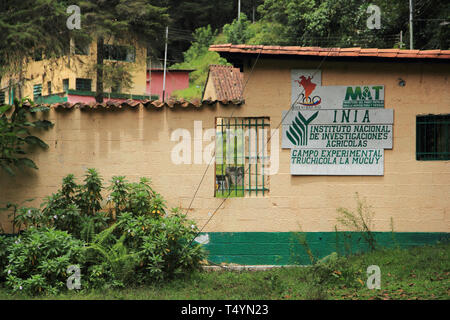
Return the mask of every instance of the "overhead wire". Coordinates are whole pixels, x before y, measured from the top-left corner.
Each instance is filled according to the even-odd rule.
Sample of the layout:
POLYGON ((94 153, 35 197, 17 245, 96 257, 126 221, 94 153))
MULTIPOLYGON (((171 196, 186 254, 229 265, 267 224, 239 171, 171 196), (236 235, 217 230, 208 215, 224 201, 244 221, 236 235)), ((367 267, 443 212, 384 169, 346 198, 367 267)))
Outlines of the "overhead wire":
MULTIPOLYGON (((209 218, 203 226, 202 226, 189 243, 189 247, 193 242, 209 223, 225 202, 230 196, 232 190, 229 190, 228 194, 222 200, 215 210, 211 213, 209 218)), ((304 87, 292 104, 288 111, 282 118, 280 122, 267 140, 266 147, 271 140, 276 131, 282 124, 284 120, 291 111, 298 100, 304 92, 304 87)), ((329 55, 332 51, 331 49, 326 56, 322 59, 318 66, 315 70, 312 76, 314 77, 317 72, 318 72, 325 61, 329 55)), ((257 60, 256 60, 254 65, 252 66, 252 72, 256 64, 257 60)), ((248 167, 244 174, 245 175, 248 171, 250 167, 248 167)), ((261 152, 259 152, 256 157, 259 158, 261 152)), ((221 267, 224 267, 215 263, 211 263, 221 267)), ((244 89, 247 83, 250 77, 248 77, 247 81, 244 87, 244 89)), ((210 160, 209 166, 214 156, 210 160)), ((261 49, 260 53, 261 55, 262 48, 261 49)), ((205 170, 205 174, 206 172, 208 170, 205 170)), ((202 179, 203 182, 203 176, 202 179)), ((192 205, 192 200, 191 203, 192 205)))

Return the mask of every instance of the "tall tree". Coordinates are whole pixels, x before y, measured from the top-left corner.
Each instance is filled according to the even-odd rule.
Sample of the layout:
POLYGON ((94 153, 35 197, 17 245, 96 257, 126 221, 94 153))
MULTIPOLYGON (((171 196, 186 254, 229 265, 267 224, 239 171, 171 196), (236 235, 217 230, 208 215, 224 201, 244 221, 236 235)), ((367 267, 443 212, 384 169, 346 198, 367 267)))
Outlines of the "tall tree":
MULTIPOLYGON (((299 45, 308 46, 312 45, 349 47, 353 46, 387 48, 399 45, 398 41, 400 32, 403 31, 404 38, 409 37, 409 1, 375 0, 371 1, 363 0, 265 0, 258 10, 266 25, 275 24, 274 32, 278 32, 277 44, 284 45, 299 45), (381 29, 369 29, 366 22, 371 13, 367 13, 367 9, 370 4, 377 5, 381 10, 381 29)), ((450 11, 450 4, 444 1, 436 0, 414 0, 414 31, 415 48, 424 49, 432 49, 436 48, 447 49, 450 45, 450 24, 444 24, 449 21, 450 11)), ((265 37, 258 37, 264 40, 265 37)))
MULTIPOLYGON (((5 73, 15 73, 21 75, 25 64, 32 59, 38 56, 44 56, 47 58, 60 56, 66 53, 69 46, 70 38, 76 38, 83 39, 82 32, 69 30, 66 25, 68 15, 66 11, 70 1, 58 0, 2 0, 0 3, 0 76, 5 73)), ((17 84, 19 87, 19 98, 21 92, 20 87, 22 84, 20 80, 17 84)))
POLYGON ((157 42, 163 34, 162 31, 169 21, 169 17, 166 8, 160 7, 153 4, 156 1, 146 0, 95 0, 85 1, 83 0, 78 2, 81 9, 83 27, 97 43, 96 90, 96 101, 100 103, 103 102, 103 80, 105 52, 104 49, 105 39, 110 38, 117 40, 123 40, 136 43, 142 46, 147 46, 157 42))

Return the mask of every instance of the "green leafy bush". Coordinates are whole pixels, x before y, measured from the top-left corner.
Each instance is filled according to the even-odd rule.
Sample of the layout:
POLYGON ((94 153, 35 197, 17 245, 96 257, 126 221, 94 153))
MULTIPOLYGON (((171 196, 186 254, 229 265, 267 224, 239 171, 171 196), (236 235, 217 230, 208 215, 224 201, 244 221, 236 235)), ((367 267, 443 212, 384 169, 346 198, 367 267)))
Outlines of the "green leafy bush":
POLYGON ((120 225, 118 229, 125 235, 125 243, 127 247, 138 253, 139 264, 135 274, 139 282, 144 283, 156 280, 162 280, 175 277, 183 273, 192 271, 200 267, 200 261, 205 258, 205 254, 200 245, 191 243, 198 231, 197 227, 193 221, 186 219, 186 216, 178 213, 171 214, 160 218, 152 216, 136 216, 131 213, 124 213, 119 219, 120 225))
POLYGON ((9 249, 7 272, 5 273, 7 286, 12 290, 35 294, 42 292, 56 293, 64 288, 68 276, 65 272, 68 265, 79 264, 83 276, 83 288, 96 288, 119 287, 149 283, 173 278, 199 268, 205 254, 200 245, 192 243, 198 231, 194 221, 189 220, 175 208, 169 215, 166 202, 161 195, 154 191, 149 179, 141 178, 139 182, 128 183, 124 176, 116 176, 112 178, 107 201, 109 208, 102 208, 100 204, 102 199, 102 179, 95 169, 89 169, 81 186, 77 184, 73 175, 64 177, 61 189, 45 199, 40 209, 27 207, 20 208, 14 220, 15 225, 26 229, 9 249))
POLYGON ((116 223, 95 236, 93 240, 86 249, 85 256, 86 266, 88 270, 88 280, 91 287, 99 288, 118 287, 123 287, 127 284, 132 284, 134 281, 134 274, 138 259, 137 254, 124 245, 125 237, 124 233, 118 240, 113 233, 121 223, 116 223))
POLYGON ((15 238, 2 235, 0 235, 0 283, 4 282, 6 278, 5 279, 5 275, 4 270, 8 263, 8 259, 7 259, 11 245, 15 242, 15 238))
POLYGON ((83 185, 79 186, 79 192, 76 196, 76 201, 82 212, 87 215, 93 215, 101 209, 101 202, 103 198, 101 194, 102 186, 102 178, 94 168, 90 168, 85 176, 84 183, 83 185))
POLYGON ((125 177, 123 176, 113 176, 111 180, 111 185, 107 188, 111 192, 108 198, 108 203, 113 204, 116 216, 119 215, 126 208, 128 199, 128 195, 130 187, 125 177))
POLYGON ((21 101, 14 99, 14 105, 0 105, 0 167, 10 175, 15 175, 15 169, 31 168, 38 169, 37 165, 30 158, 22 157, 33 150, 27 147, 38 147, 43 149, 47 149, 48 145, 38 137, 32 134, 32 129, 50 129, 54 124, 47 120, 31 120, 32 114, 41 111, 46 111, 50 109, 46 107, 34 107, 34 103, 29 99, 22 99, 21 101), (23 106, 27 102, 31 107, 23 106))
POLYGON ((8 263, 5 267, 4 273, 6 277, 6 286, 14 292, 23 292, 27 294, 37 294, 46 292, 56 294, 66 287, 66 283, 68 276, 65 272, 70 265, 78 265, 82 260, 83 246, 83 242, 74 238, 65 231, 56 230, 52 228, 31 228, 27 230, 11 244, 9 248, 8 263))
POLYGON ((84 180, 84 184, 78 185, 75 181, 74 175, 70 174, 63 178, 61 189, 55 193, 45 198, 39 209, 31 207, 22 207, 18 209, 13 221, 14 226, 25 229, 31 226, 38 227, 53 227, 59 230, 66 231, 76 238, 80 238, 88 241, 92 239, 92 235, 103 230, 111 223, 111 218, 108 212, 98 212, 101 208, 100 202, 102 199, 100 192, 102 189, 102 180, 95 169, 89 169, 84 180))

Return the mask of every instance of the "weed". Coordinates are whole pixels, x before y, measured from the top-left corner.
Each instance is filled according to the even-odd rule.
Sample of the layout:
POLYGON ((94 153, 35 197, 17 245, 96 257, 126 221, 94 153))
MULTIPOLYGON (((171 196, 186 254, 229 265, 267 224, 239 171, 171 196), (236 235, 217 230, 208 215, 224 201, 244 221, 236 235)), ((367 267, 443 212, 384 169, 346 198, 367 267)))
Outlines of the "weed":
POLYGON ((376 240, 374 235, 371 230, 374 213, 369 205, 367 204, 365 199, 360 199, 359 195, 357 192, 355 196, 357 204, 356 208, 356 212, 351 211, 345 208, 338 208, 337 210, 340 215, 337 219, 339 223, 340 223, 345 227, 352 229, 357 232, 360 232, 362 237, 367 243, 372 251, 376 249, 376 240))

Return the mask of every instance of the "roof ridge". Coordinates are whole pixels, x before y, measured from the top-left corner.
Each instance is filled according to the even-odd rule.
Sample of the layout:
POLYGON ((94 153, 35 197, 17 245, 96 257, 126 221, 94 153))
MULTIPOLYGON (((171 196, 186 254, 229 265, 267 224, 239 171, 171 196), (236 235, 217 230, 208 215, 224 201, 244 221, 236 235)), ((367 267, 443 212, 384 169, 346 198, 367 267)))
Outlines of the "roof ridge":
MULTIPOLYGON (((49 104, 45 103, 34 104, 33 106, 44 106, 53 109, 77 109, 75 108, 84 109, 112 109, 117 108, 119 109, 128 107, 133 109, 142 106, 146 108, 151 108, 160 109, 164 107, 172 108, 177 107, 187 108, 189 107, 200 108, 206 105, 214 105, 218 103, 222 105, 233 105, 240 106, 246 102, 242 99, 227 99, 205 100, 196 99, 189 101, 182 98, 180 99, 173 99, 171 98, 164 102, 160 100, 133 100, 129 99, 121 102, 107 101, 101 103, 93 102, 95 103, 73 102, 62 102, 49 104)), ((27 107, 32 107, 31 103, 25 101, 24 106, 27 107)))
POLYGON ((409 58, 432 59, 450 59, 450 50, 435 49, 423 50, 416 50, 393 48, 372 48, 350 47, 343 48, 335 47, 311 47, 289 46, 253 45, 241 44, 237 45, 229 44, 223 44, 219 45, 211 45, 209 48, 210 51, 250 54, 260 53, 274 55, 298 55, 323 56, 328 52, 329 55, 335 57, 357 57, 361 56, 366 57, 395 58, 409 58))

